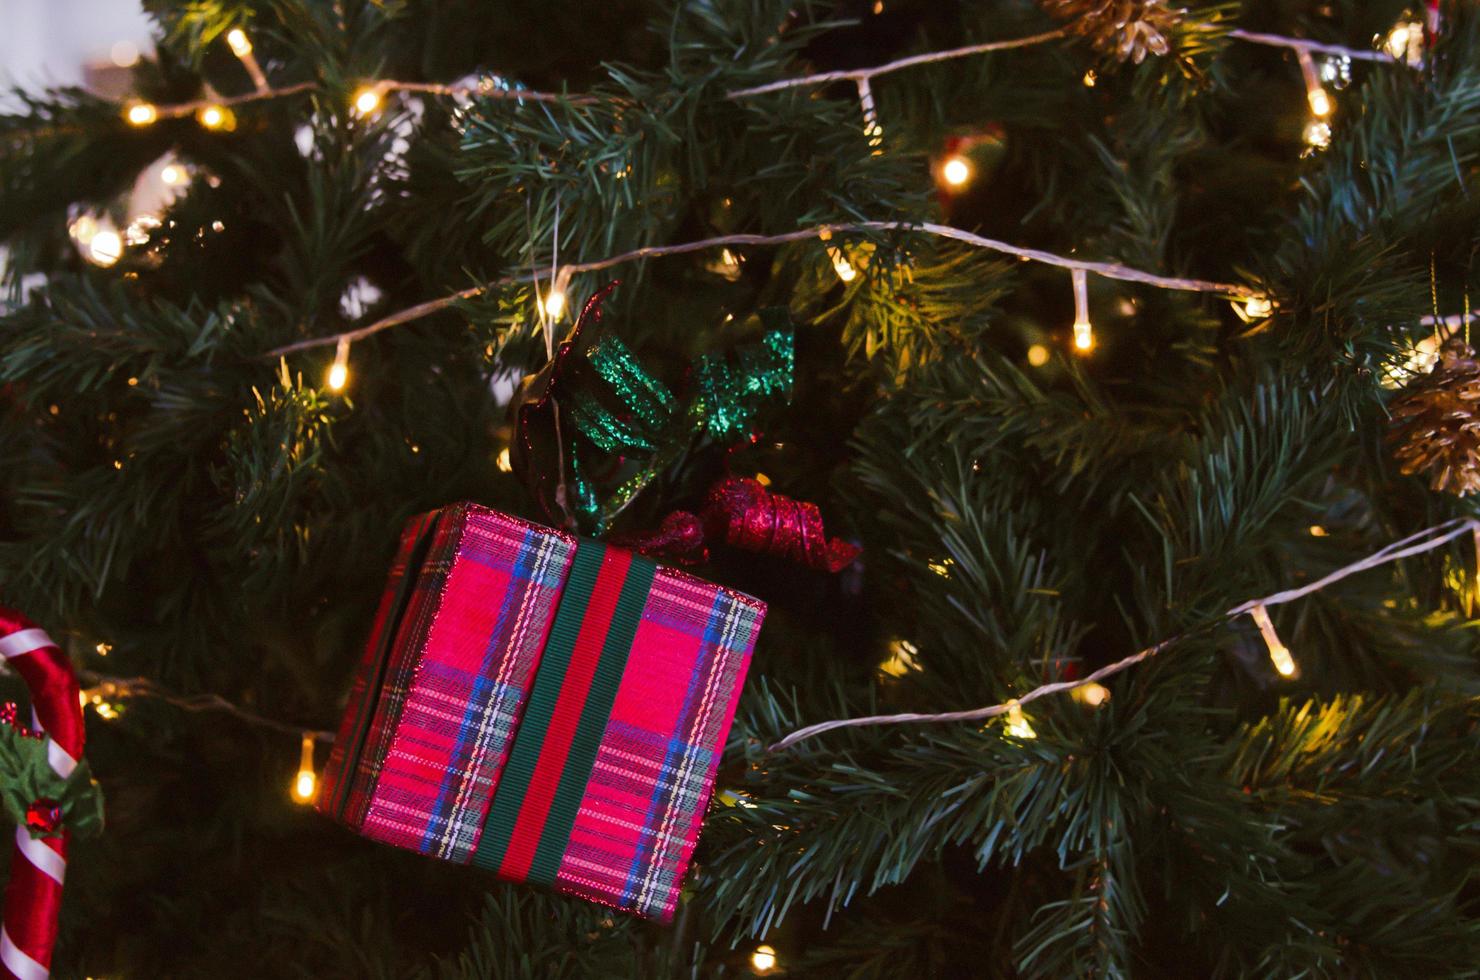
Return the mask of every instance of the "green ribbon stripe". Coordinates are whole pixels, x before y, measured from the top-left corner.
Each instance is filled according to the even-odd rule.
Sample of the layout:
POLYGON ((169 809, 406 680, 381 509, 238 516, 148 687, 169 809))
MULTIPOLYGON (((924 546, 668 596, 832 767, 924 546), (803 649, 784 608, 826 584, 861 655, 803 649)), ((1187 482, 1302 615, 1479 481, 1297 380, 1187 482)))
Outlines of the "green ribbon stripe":
MULTIPOLYGON (((543 749, 555 709, 607 550, 600 541, 581 539, 529 697, 472 861, 474 865, 496 871, 501 867, 543 749)), ((656 571, 654 562, 634 556, 626 573, 552 801, 526 880, 549 885, 554 883, 577 816, 656 571)))

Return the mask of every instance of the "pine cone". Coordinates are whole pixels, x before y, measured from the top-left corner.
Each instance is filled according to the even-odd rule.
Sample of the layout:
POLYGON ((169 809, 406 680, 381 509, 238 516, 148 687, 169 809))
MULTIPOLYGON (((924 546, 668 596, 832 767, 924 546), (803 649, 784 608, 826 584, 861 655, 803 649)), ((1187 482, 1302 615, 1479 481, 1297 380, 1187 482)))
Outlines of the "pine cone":
POLYGON ((1169 36, 1185 14, 1185 10, 1169 8, 1163 0, 1042 0, 1042 5, 1049 14, 1065 22, 1066 33, 1087 38, 1096 50, 1115 57, 1122 62, 1129 60, 1139 64, 1148 52, 1161 56, 1170 51, 1169 36))
POLYGON ((1480 366, 1472 349, 1457 337, 1445 343, 1437 367, 1427 376, 1415 382, 1390 405, 1392 430, 1388 439, 1397 445, 1393 452, 1405 475, 1428 471, 1432 488, 1462 496, 1480 489, 1480 366))

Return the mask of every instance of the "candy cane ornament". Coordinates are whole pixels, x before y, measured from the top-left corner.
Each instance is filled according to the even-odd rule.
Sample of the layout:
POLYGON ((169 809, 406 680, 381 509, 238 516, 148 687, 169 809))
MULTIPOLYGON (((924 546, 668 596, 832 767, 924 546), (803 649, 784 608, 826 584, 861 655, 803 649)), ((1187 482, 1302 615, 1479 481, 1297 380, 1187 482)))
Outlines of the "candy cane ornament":
MULTIPOLYGON (((56 935, 66 863, 68 833, 64 828, 59 836, 32 838, 26 826, 18 826, 10 876, 4 895, 3 923, 0 927, 0 967, 5 977, 21 980, 44 980, 48 975, 56 935)), ((0 606, 0 655, 23 678, 31 695, 33 726, 46 735, 48 760, 59 777, 69 777, 82 757, 85 736, 78 684, 71 663, 46 632, 15 611, 0 606)))

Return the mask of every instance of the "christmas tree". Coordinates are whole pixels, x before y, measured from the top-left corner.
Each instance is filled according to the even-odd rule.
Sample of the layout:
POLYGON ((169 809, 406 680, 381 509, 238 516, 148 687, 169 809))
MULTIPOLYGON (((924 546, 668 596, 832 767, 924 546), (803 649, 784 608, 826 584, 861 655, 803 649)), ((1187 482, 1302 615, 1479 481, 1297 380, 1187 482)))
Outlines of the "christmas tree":
POLYGON ((0 123, 0 570, 0 600, 42 624, 73 659, 85 690, 88 760, 107 804, 104 832, 71 843, 55 976, 578 977, 1454 976, 1480 959, 1480 794, 1475 504, 1460 494, 1480 484, 1469 297, 1480 233, 1480 18, 1470 4, 1079 2, 1075 0, 541 3, 145 0, 158 40, 121 102, 74 89, 17 91, 0 123), (846 567, 715 545, 696 573, 770 604, 675 921, 661 924, 361 839, 303 805, 312 798, 406 518, 463 499, 615 540, 649 541, 672 513, 695 511, 725 473, 818 508, 826 533, 863 547, 846 567), (650 388, 689 406, 716 363, 758 397, 740 426, 635 454, 636 428, 602 445, 588 420, 529 454, 513 418, 588 300, 615 279, 601 319, 650 388), (785 385, 765 380, 755 347, 778 322, 794 333, 785 385), (788 733, 829 720, 948 715, 834 727, 782 744, 788 733))

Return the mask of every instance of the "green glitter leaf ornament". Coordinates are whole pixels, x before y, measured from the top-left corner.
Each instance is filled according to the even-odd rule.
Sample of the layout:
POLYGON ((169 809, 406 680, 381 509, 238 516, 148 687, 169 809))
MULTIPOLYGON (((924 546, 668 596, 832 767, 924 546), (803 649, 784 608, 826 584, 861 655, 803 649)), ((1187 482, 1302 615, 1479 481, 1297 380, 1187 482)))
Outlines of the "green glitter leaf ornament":
POLYGON ((103 821, 103 799, 99 785, 92 777, 86 759, 80 760, 70 777, 57 775, 48 758, 48 738, 23 728, 14 723, 15 705, 5 704, 5 721, 0 722, 0 804, 11 821, 27 829, 32 838, 60 836, 64 827, 81 837, 95 837, 101 832, 103 821))

